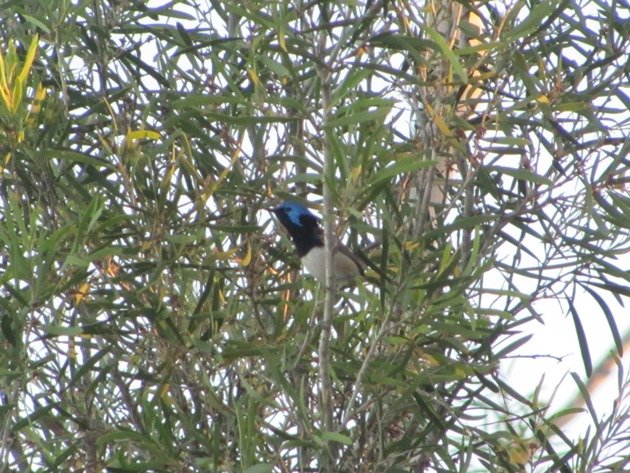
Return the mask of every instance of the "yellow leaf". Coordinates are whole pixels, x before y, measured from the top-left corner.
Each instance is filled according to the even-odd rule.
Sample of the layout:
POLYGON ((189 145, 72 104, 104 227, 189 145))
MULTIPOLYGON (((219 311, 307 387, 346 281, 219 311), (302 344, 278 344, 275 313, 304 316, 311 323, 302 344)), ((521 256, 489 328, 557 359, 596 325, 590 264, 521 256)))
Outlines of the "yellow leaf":
POLYGON ((252 256, 252 252, 251 245, 247 244, 247 250, 245 256, 241 259, 240 264, 244 267, 249 265, 251 261, 252 256))
POLYGON ((422 356, 422 357, 430 366, 435 367, 440 366, 440 364, 438 360, 430 354, 424 353, 422 356))
POLYGON ((30 110, 30 113, 37 114, 41 109, 41 103, 44 99, 46 95, 46 89, 39 83, 36 90, 30 110))
POLYGON ((46 96, 47 92, 46 90, 40 82, 37 87, 37 90, 35 95, 34 100, 38 102, 42 101, 46 96))
POLYGON ((455 369, 455 375, 456 375, 458 379, 465 379, 466 377, 466 371, 462 368, 458 367, 456 368, 455 369))
POLYGON ((351 169, 350 178, 350 182, 354 182, 353 183, 358 181, 362 174, 362 167, 363 166, 360 165, 356 166, 351 169))
POLYGON ((452 137, 455 135, 448 126, 446 122, 443 117, 436 113, 436 111, 432 108, 430 104, 426 103, 426 107, 429 114, 442 134, 448 137, 452 137))
POLYGON ((232 167, 237 161, 240 155, 240 145, 243 143, 239 143, 239 145, 232 154, 231 165, 224 168, 216 181, 212 181, 208 179, 204 191, 200 195, 202 202, 204 202, 208 200, 220 186, 225 178, 228 176, 232 169, 232 167))
POLYGON ((514 465, 523 465, 527 463, 531 457, 532 453, 532 450, 528 442, 523 439, 515 438, 506 448, 508 455, 510 463, 514 465))
POLYGON ((256 71, 252 68, 248 68, 248 70, 247 71, 251 81, 257 86, 262 86, 262 83, 256 71))
POLYGON ((220 260, 225 260, 232 259, 238 250, 238 249, 239 248, 235 247, 225 251, 221 251, 215 250, 213 253, 216 258, 220 260))
POLYGON ((11 110, 11 105, 12 101, 9 86, 9 77, 7 77, 7 74, 4 55, 0 54, 0 96, 5 104, 7 109, 11 110))
POLYGON ((405 13, 401 8, 401 10, 398 15, 402 15, 402 21, 404 28, 404 32, 407 33, 410 29, 410 22, 408 18, 405 14, 405 13))
POLYGON ((104 266, 105 272, 108 276, 113 277, 119 276, 118 275, 120 269, 120 266, 110 257, 108 257, 105 262, 104 266))
POLYGON ((355 50, 355 56, 360 57, 368 52, 370 50, 365 46, 361 46, 355 50))
POLYGON ((133 131, 129 130, 126 135, 126 139, 129 141, 144 139, 157 140, 161 137, 159 133, 154 131, 148 130, 135 130, 133 131))
POLYGON ((546 95, 542 94, 536 100, 537 102, 547 104, 550 102, 548 97, 546 95))
POLYGON ((411 251, 416 249, 420 247, 420 242, 414 241, 406 241, 403 246, 406 250, 411 251))
POLYGON ((12 112, 16 112, 21 102, 23 94, 23 84, 20 78, 16 78, 13 86, 12 97, 12 104, 10 109, 12 112))
POLYGON ((173 176, 176 169, 176 164, 174 160, 172 160, 168 165, 160 186, 163 192, 167 191, 170 187, 171 182, 173 176))
POLYGON ((0 83, 0 97, 4 103, 5 107, 9 110, 13 109, 12 108, 12 100, 10 92, 8 89, 4 89, 2 85, 0 83))
POLYGON ((280 46, 283 51, 287 52, 285 37, 285 32, 283 28, 279 28, 278 33, 278 42, 280 46))
POLYGON ((165 383, 160 387, 159 391, 159 395, 160 399, 166 402, 170 401, 169 393, 170 385, 169 383, 165 383))
POLYGON ((486 81, 491 78, 492 78, 497 75, 496 71, 492 70, 490 71, 480 73, 475 77, 481 82, 486 81))
POLYGON ((90 283, 86 281, 81 285, 79 289, 72 294, 72 297, 75 305, 78 305, 87 295, 89 291, 90 285, 90 283))
POLYGON ((38 35, 36 34, 33 38, 29 47, 24 63, 20 72, 17 78, 19 80, 23 83, 25 82, 28 75, 32 66, 36 52, 38 43, 38 35))
POLYGON ((6 154, 4 160, 4 164, 0 165, 0 172, 3 172, 6 166, 7 165, 9 164, 12 158, 12 156, 11 152, 10 152, 6 154))
POLYGON ((524 465, 529 459, 529 452, 519 447, 512 447, 508 449, 509 460, 511 464, 518 465, 524 465))

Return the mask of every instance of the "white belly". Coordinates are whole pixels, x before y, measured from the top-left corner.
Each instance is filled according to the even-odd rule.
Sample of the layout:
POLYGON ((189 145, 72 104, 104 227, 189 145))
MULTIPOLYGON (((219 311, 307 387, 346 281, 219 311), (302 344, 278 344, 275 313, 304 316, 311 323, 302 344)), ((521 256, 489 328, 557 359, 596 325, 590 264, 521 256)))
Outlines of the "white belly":
POLYGON ((315 247, 305 255, 305 256, 301 258, 301 262, 307 271, 316 278, 321 281, 325 281, 325 254, 324 247, 315 247))
MULTIPOLYGON (((360 274, 356 263, 349 257, 340 251, 335 251, 334 256, 334 272, 337 283, 346 283, 351 282, 354 278, 360 274)), ((320 281, 325 281, 325 252, 323 247, 315 247, 301 259, 303 265, 310 274, 320 281)))

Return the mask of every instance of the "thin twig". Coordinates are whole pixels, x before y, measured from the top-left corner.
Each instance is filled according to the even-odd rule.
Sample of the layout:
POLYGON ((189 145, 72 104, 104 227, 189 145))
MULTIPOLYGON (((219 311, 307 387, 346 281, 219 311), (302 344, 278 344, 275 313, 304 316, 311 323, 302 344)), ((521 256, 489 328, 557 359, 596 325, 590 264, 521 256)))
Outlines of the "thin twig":
POLYGON ((382 338, 389 329, 389 321, 391 313, 388 313, 383 322, 375 338, 372 343, 368 352, 363 361, 354 384, 353 390, 343 416, 341 423, 341 427, 345 426, 346 424, 354 415, 356 400, 362 386, 362 383, 367 373, 367 369, 375 354, 377 346, 382 338))

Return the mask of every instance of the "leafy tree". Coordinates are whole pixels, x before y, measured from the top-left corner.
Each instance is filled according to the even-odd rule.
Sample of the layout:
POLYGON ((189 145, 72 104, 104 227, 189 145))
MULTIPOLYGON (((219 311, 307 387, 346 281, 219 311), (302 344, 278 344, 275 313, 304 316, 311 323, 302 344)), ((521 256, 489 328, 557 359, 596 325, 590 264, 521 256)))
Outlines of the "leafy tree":
POLYGON ((582 318, 601 316, 619 353, 624 343, 613 312, 630 295, 630 276, 621 261, 630 244, 630 200, 628 196, 628 23, 617 1, 563 0, 504 2, 407 1, 233 2, 178 0, 167 1, 9 1, 0 6, 0 186, 1 434, 0 461, 3 471, 578 471, 621 471, 630 467, 627 438, 630 384, 619 363, 619 400, 607 418, 597 417, 582 379, 575 377, 596 427, 577 442, 564 435, 558 423, 573 412, 549 413, 544 400, 515 391, 500 373, 500 363, 530 339, 523 324, 557 314, 541 312, 540 301, 551 300, 574 320, 587 376, 594 372, 582 318), (297 258, 264 209, 288 195, 322 205, 327 236, 345 235, 368 267, 368 280, 351 290, 336 292, 300 275, 297 258), (601 314, 586 314, 573 301, 583 291, 601 308, 601 314))

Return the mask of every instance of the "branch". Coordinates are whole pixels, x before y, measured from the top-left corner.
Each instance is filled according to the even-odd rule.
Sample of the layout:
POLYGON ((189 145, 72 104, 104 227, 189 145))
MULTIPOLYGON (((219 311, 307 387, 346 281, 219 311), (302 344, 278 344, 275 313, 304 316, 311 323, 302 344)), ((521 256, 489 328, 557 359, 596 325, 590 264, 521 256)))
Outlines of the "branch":
POLYGON ((332 386, 330 373, 329 350, 336 289, 333 271, 333 255, 334 239, 331 216, 333 215, 332 194, 329 184, 334 177, 334 162, 328 137, 327 128, 331 111, 330 71, 325 61, 326 51, 326 33, 322 32, 318 46, 317 55, 319 59, 318 74, 321 86, 322 113, 324 174, 323 183, 325 268, 325 298, 323 319, 318 352, 319 358, 319 369, 321 404, 321 419, 323 431, 333 432, 332 394, 332 386))

